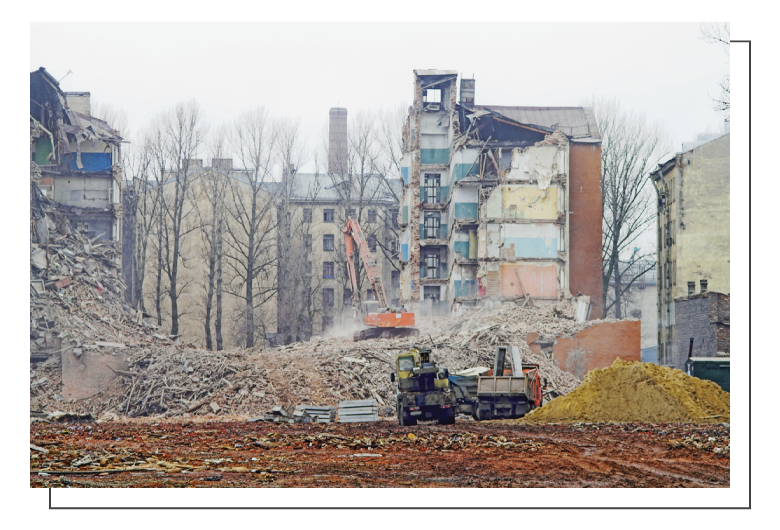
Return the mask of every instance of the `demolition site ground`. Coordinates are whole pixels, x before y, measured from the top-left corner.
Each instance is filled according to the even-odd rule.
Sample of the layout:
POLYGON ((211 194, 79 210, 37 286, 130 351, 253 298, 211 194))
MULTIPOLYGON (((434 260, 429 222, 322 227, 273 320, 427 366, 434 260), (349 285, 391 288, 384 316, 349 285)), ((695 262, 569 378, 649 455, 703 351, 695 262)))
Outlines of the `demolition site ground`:
POLYGON ((539 487, 730 487, 729 429, 728 425, 582 423, 533 425, 503 421, 477 422, 458 417, 458 423, 451 426, 425 425, 402 427, 389 420, 366 424, 292 424, 233 422, 163 422, 140 421, 97 423, 33 423, 30 427, 30 487, 539 487))

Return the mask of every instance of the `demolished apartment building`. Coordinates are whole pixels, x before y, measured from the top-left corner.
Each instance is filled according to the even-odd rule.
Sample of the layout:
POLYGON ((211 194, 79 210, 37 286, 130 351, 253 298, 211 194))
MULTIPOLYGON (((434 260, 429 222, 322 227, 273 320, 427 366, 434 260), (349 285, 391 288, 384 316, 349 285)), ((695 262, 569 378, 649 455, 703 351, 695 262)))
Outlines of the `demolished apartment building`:
POLYGON ((57 80, 43 68, 30 73, 31 162, 37 166, 41 176, 36 183, 47 197, 57 203, 59 211, 75 229, 87 236, 119 241, 121 237, 122 214, 121 197, 122 172, 120 163, 122 137, 104 121, 91 116, 90 92, 63 92, 57 80))
POLYGON ((404 127, 401 178, 405 189, 398 219, 405 231, 401 241, 401 301, 416 304, 422 300, 421 313, 428 308, 457 312, 486 300, 516 299, 528 295, 536 302, 552 302, 579 293, 590 297, 590 318, 602 318, 601 198, 601 140, 592 110, 581 107, 518 107, 475 105, 475 79, 461 79, 460 102, 456 99, 458 74, 455 70, 414 70, 414 102, 404 127))

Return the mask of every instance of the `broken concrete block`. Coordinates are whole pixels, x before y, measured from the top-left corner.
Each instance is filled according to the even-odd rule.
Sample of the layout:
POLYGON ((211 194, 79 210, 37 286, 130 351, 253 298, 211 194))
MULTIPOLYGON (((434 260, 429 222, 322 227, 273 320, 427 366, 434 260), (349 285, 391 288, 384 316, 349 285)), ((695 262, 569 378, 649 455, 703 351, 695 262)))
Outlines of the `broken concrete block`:
POLYGON ((41 270, 46 268, 48 263, 46 251, 40 248, 37 248, 31 252, 31 264, 37 268, 41 270))
POLYGON ((214 414, 218 414, 220 412, 221 408, 216 402, 211 402, 209 405, 209 406, 214 414))

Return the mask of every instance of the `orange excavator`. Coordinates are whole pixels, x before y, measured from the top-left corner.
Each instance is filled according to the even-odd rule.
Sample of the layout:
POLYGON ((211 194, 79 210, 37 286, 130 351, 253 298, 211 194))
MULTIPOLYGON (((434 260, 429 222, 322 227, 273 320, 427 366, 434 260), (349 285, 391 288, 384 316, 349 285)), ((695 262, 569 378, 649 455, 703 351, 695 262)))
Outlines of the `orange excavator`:
POLYGON ((357 221, 349 217, 343 230, 346 249, 348 274, 351 282, 353 295, 353 311, 356 323, 367 327, 354 332, 353 337, 354 341, 376 338, 395 338, 419 335, 419 330, 413 327, 415 323, 415 315, 404 308, 393 308, 389 306, 381 278, 378 273, 376 263, 371 254, 367 242, 357 221), (368 279, 375 295, 375 300, 361 301, 355 265, 356 253, 359 253, 364 265, 368 279))

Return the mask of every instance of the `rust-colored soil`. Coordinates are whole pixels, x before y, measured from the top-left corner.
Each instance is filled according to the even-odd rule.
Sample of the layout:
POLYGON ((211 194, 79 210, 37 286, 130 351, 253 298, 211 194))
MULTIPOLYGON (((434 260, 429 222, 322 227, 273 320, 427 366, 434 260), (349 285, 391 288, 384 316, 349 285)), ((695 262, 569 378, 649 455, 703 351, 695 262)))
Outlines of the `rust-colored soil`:
POLYGON ((729 429, 726 425, 640 424, 579 424, 533 425, 462 420, 452 426, 422 425, 407 429, 389 421, 370 424, 297 425, 256 423, 178 423, 154 424, 114 422, 101 424, 31 424, 30 443, 49 452, 30 449, 30 487, 729 487, 729 429))

